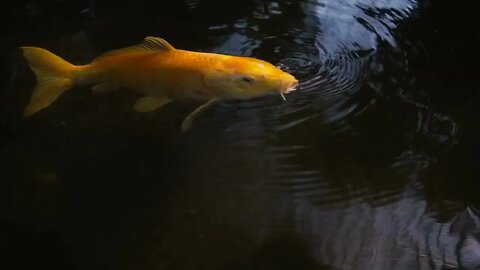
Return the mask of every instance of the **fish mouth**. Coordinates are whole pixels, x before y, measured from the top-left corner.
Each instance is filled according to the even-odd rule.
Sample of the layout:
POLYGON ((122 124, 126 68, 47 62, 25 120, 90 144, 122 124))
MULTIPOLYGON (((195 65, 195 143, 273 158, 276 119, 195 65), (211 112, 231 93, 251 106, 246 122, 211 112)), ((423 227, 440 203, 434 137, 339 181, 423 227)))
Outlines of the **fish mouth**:
POLYGON ((294 81, 289 82, 283 85, 282 90, 281 88, 281 93, 289 93, 296 90, 299 83, 298 84, 298 80, 294 80, 294 81))

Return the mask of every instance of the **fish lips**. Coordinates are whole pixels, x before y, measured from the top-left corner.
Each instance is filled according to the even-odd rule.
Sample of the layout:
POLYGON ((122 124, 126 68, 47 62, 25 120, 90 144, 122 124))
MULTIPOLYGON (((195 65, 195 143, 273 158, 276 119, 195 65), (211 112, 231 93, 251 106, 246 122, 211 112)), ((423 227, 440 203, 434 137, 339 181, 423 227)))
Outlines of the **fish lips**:
POLYGON ((282 85, 281 91, 279 92, 284 93, 289 93, 295 91, 297 89, 298 85, 299 84, 297 80, 289 82, 288 82, 282 85))

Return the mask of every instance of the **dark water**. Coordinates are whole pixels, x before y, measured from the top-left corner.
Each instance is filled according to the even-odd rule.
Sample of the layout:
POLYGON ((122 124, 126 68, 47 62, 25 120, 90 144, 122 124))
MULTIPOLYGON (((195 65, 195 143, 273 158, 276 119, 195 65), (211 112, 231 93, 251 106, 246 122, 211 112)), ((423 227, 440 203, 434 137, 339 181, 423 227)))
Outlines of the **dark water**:
POLYGON ((18 269, 47 266, 51 269, 473 269, 480 269, 480 214, 478 153, 480 82, 478 71, 480 38, 477 10, 470 1, 372 0, 235 1, 205 0, 125 2, 87 1, 24 1, 3 4, 2 16, 8 23, 1 25, 2 87, 0 98, 0 243, 8 252, 2 252, 1 264, 15 263, 18 269), (152 113, 138 114, 131 109, 136 97, 126 91, 94 97, 86 87, 67 92, 49 108, 26 120, 20 117, 36 81, 16 48, 27 44, 46 48, 77 64, 86 63, 103 52, 137 43, 147 35, 161 36, 179 48, 257 57, 281 66, 299 78, 302 86, 283 101, 276 95, 248 101, 223 101, 202 115, 186 135, 179 132, 180 121, 199 104, 193 101, 177 102, 152 113))

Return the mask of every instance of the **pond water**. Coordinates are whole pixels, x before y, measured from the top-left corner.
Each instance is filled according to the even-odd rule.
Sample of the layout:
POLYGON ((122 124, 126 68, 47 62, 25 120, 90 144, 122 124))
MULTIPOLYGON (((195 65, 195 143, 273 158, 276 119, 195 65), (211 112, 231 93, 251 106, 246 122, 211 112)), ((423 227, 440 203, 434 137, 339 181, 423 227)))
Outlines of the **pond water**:
POLYGON ((5 263, 14 262, 18 267, 47 266, 52 269, 461 269, 480 268, 480 214, 478 154, 480 129, 478 109, 480 77, 478 71, 480 36, 473 3, 412 0, 368 0, 236 1, 202 0, 163 1, 51 1, 26 1, 6 3, 2 16, 9 22, 2 26, 2 89, 0 93, 0 238, 7 250, 5 263), (137 97, 128 91, 93 96, 88 87, 77 87, 61 96, 51 107, 29 118, 20 117, 36 82, 18 48, 25 45, 43 47, 76 64, 84 64, 106 51, 138 43, 146 36, 160 36, 180 49, 248 56, 264 59, 295 75, 300 81, 300 89, 287 95, 287 102, 275 95, 244 101, 222 101, 201 115, 186 134, 180 132, 181 121, 200 104, 195 101, 175 102, 155 112, 140 114, 131 109, 137 97))

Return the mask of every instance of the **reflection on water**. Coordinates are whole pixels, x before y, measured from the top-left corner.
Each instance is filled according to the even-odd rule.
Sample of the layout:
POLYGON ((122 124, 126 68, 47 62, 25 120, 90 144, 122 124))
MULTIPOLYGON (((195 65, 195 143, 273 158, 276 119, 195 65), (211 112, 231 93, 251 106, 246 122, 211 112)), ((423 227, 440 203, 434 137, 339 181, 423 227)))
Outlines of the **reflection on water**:
POLYGON ((425 53, 437 45, 422 36, 438 30, 425 22, 424 16, 438 23, 434 14, 445 11, 415 0, 365 0, 243 1, 185 0, 166 10, 154 2, 111 5, 94 1, 79 1, 67 8, 62 1, 46 6, 27 1, 26 6, 10 4, 11 10, 7 17, 20 31, 6 31, 7 60, 10 80, 2 94, 0 125, 5 131, 0 140, 2 193, 5 202, 0 208, 7 244, 13 247, 12 255, 40 258, 46 264, 54 260, 59 269, 338 269, 475 269, 480 266, 479 215, 476 205, 474 160, 476 126, 470 113, 474 105, 463 107, 460 101, 446 109, 440 93, 458 89, 443 85, 439 77, 426 72, 418 62, 427 61, 434 70, 436 62, 425 53), (299 90, 288 95, 285 103, 277 95, 248 101, 225 101, 205 112, 187 134, 179 134, 179 123, 194 107, 193 102, 172 104, 156 112, 140 115, 132 112, 133 95, 124 92, 92 97, 87 88, 69 92, 51 107, 32 119, 19 119, 33 85, 33 78, 15 48, 29 43, 49 48, 76 63, 85 63, 103 51, 132 43, 147 35, 163 36, 178 48, 258 57, 269 61, 292 73, 302 81, 299 90), (45 238, 53 239, 44 249, 63 253, 61 260, 47 252, 36 253, 36 248, 23 250, 23 245, 41 246, 45 238), (461 127, 471 132, 460 137, 461 127), (72 16, 59 15, 61 11, 72 16))

